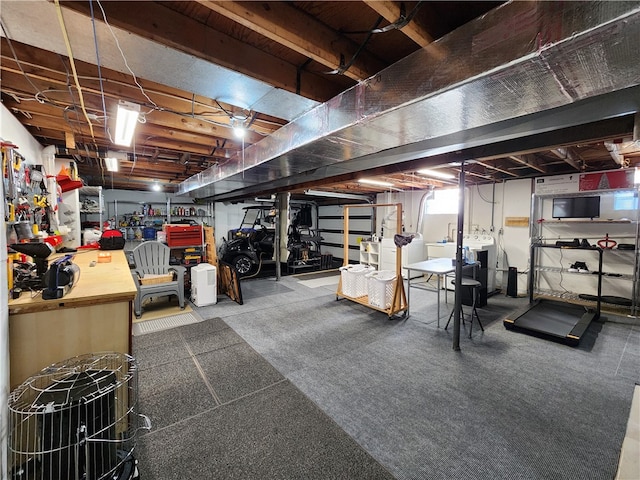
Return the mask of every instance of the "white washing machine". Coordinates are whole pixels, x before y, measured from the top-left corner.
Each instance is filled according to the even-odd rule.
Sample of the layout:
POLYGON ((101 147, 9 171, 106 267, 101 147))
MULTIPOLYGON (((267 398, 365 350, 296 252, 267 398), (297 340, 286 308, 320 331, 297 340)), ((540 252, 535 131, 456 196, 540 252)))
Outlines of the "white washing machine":
POLYGON ((488 292, 493 292, 496 288, 496 273, 497 251, 495 241, 492 235, 488 234, 472 233, 463 235, 463 246, 468 247, 474 253, 479 250, 486 250, 488 259, 487 272, 487 288, 488 292))

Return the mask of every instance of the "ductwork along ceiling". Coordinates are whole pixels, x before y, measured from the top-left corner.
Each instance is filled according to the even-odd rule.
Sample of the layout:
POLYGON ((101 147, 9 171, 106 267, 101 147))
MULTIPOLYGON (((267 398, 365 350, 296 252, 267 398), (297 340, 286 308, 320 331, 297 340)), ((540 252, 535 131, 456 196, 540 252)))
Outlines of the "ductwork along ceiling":
POLYGON ((615 2, 589 3, 515 2, 506 5, 463 27, 301 116, 268 138, 246 149, 241 162, 220 167, 216 166, 182 183, 179 191, 197 196, 232 197, 238 194, 258 193, 265 188, 295 186, 304 177, 325 176, 380 167, 397 162, 396 149, 412 145, 413 154, 404 155, 403 161, 420 159, 428 166, 430 157, 534 135, 553 129, 563 129, 612 117, 633 114, 640 110, 639 69, 635 51, 640 43, 640 11, 637 5, 615 2), (599 109, 604 96, 612 95, 625 89, 623 102, 616 99, 609 113, 599 109), (480 128, 484 135, 476 137, 474 132, 480 128), (532 124, 526 120, 529 115, 536 118, 532 124), (579 108, 583 115, 571 114, 579 108), (524 120, 525 128, 516 128, 524 120))
MULTIPOLYGON (((122 37, 122 49, 139 53, 127 58, 140 77, 269 115, 289 122, 257 141, 248 142, 223 161, 217 161, 178 184, 177 193, 193 197, 232 200, 338 182, 352 181, 361 172, 377 176, 443 165, 454 174, 463 160, 477 182, 488 182, 503 178, 520 178, 513 170, 490 162, 501 157, 532 170, 529 176, 556 173, 530 154, 544 150, 574 172, 588 165, 569 145, 599 141, 610 165, 629 167, 640 161, 640 148, 632 134, 640 107, 640 68, 636 51, 640 41, 640 2, 515 2, 499 6, 352 86, 322 104, 218 66, 213 66, 190 54, 167 49, 157 43, 130 35, 122 37), (486 175, 486 166, 506 177, 486 175), (241 98, 231 98, 233 92, 252 92, 241 98), (245 85, 235 91, 220 85, 245 85)), ((85 17, 74 33, 78 59, 91 62, 93 40, 85 17)), ((2 24, 7 24, 25 8, 3 1, 2 24), (7 13, 4 3, 16 8, 7 13)), ((56 36, 42 28, 40 40, 62 56, 66 47, 51 40, 56 36)), ((104 57, 103 66, 124 72, 119 55, 104 57)), ((28 34, 11 27, 8 38, 28 44, 28 34)), ((98 40, 108 43, 111 37, 103 25, 98 25, 98 40)))

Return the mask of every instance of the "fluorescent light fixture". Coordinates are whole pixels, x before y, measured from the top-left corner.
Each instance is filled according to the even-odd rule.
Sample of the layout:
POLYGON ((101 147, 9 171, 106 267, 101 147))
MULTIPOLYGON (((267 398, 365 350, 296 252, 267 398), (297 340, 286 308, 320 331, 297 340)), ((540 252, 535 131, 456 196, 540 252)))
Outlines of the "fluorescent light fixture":
POLYGON ((338 192, 322 191, 307 189, 309 190, 305 190, 305 194, 313 196, 333 198, 340 198, 356 200, 369 201, 369 197, 362 195, 343 193, 338 192))
POLYGON ((113 172, 117 172, 119 167, 119 161, 117 158, 111 157, 106 157, 108 158, 104 158, 104 160, 106 167, 107 171, 113 172))
POLYGON ((448 173, 435 170, 426 169, 422 169, 417 171, 417 173, 427 176, 436 178, 447 179, 455 179, 456 177, 455 175, 448 173))
POLYGON ((389 182, 376 180, 372 179, 363 178, 358 180, 359 183, 361 183, 380 186, 391 187, 393 186, 393 184, 389 182))
POLYGON ((120 100, 117 108, 116 127, 114 141, 115 144, 130 147, 140 112, 140 106, 133 103, 120 100))

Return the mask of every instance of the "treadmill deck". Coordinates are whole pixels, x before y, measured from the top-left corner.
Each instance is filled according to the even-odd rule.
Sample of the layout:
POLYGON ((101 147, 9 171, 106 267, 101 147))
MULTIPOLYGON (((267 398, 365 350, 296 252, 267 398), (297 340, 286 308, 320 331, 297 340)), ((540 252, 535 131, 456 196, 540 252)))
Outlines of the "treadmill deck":
POLYGON ((547 335, 560 339, 571 345, 577 345, 590 323, 598 318, 597 312, 588 311, 582 306, 548 300, 538 299, 525 310, 518 312, 514 315, 505 319, 504 324, 506 328, 532 331, 540 334, 547 335))

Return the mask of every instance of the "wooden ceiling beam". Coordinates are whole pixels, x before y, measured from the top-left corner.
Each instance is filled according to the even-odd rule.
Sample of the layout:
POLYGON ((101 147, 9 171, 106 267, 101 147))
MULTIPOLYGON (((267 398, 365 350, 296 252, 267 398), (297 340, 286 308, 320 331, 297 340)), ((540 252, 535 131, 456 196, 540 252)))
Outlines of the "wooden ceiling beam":
MULTIPOLYGON (((356 54, 358 47, 354 42, 316 20, 309 15, 296 9, 286 2, 242 2, 197 0, 200 4, 294 51, 314 60, 332 70, 338 70, 356 54)), ((350 67, 343 74, 356 81, 364 80, 383 69, 386 65, 365 51, 361 51, 350 67)))
POLYGON ((497 171, 516 178, 520 178, 520 175, 514 173, 502 167, 497 166, 486 162, 477 161, 476 163, 481 165, 488 169, 497 171))
MULTIPOLYGON (((334 85, 324 77, 305 71, 299 72, 297 66, 270 55, 250 45, 216 30, 200 22, 173 11, 157 2, 115 2, 102 2, 105 12, 110 24, 202 59, 262 81, 274 86, 320 102, 326 101, 344 90, 344 86, 338 82, 334 85)), ((90 16, 89 2, 63 1, 62 6, 90 16)))
MULTIPOLYGON (((393 24, 401 19, 403 13, 401 8, 402 3, 393 1, 379 0, 362 0, 366 4, 384 18, 391 24, 393 24)), ((417 18, 413 18, 410 22, 401 28, 399 30, 419 46, 425 48, 435 40, 429 33, 419 22, 417 18)), ((405 16, 410 12, 404 12, 405 16)))
POLYGON ((523 155, 509 155, 507 158, 512 160, 527 167, 531 168, 541 173, 546 174, 549 172, 545 167, 540 165, 540 163, 534 154, 523 155))
POLYGON ((567 147, 561 147, 550 150, 553 154, 568 164, 578 171, 582 171, 582 165, 584 162, 580 159, 578 155, 573 152, 574 151, 567 147))

